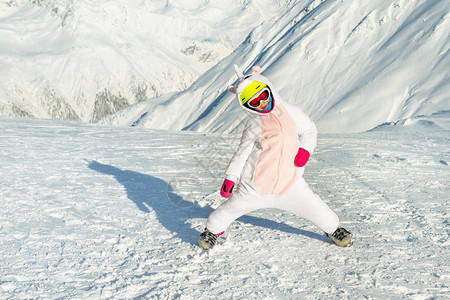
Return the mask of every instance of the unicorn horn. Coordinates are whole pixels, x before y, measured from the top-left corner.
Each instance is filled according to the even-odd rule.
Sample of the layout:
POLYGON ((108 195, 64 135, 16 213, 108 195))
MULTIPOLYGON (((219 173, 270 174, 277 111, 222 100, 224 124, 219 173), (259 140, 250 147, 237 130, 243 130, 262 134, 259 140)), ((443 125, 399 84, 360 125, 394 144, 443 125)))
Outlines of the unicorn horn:
POLYGON ((242 70, 241 72, 239 68, 235 63, 234 66, 235 72, 239 80, 240 79, 245 76, 243 74, 242 72, 242 70))

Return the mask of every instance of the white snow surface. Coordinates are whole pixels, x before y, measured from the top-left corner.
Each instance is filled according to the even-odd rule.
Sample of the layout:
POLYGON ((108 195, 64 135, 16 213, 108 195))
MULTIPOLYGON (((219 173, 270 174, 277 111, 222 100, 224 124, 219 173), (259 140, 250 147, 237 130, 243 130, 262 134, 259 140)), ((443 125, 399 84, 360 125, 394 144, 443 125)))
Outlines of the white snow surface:
POLYGON ((223 201, 217 191, 222 183, 224 170, 239 141, 239 135, 163 131, 143 128, 115 127, 47 120, 0 117, 0 299, 46 298, 102 299, 106 298, 207 299, 446 299, 450 293, 449 184, 450 142, 448 132, 423 121, 408 127, 395 126, 379 128, 367 133, 319 135, 318 147, 307 166, 305 177, 310 186, 338 213, 344 226, 353 233, 354 246, 341 249, 334 245, 315 227, 295 215, 277 210, 261 210, 234 222, 216 247, 209 252, 199 249, 197 242, 209 213, 223 201))

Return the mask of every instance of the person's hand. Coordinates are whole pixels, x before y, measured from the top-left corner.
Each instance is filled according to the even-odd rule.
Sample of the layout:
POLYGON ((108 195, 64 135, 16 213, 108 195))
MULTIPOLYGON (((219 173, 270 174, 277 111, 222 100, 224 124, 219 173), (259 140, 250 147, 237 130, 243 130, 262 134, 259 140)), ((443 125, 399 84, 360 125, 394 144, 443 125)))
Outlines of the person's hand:
POLYGON ((299 148, 298 152, 294 160, 294 162, 295 166, 300 167, 301 167, 305 166, 308 161, 310 157, 310 153, 306 150, 302 148, 299 148))
POLYGON ((231 196, 233 189, 236 183, 230 180, 226 179, 224 181, 220 192, 221 196, 225 198, 229 198, 231 196))

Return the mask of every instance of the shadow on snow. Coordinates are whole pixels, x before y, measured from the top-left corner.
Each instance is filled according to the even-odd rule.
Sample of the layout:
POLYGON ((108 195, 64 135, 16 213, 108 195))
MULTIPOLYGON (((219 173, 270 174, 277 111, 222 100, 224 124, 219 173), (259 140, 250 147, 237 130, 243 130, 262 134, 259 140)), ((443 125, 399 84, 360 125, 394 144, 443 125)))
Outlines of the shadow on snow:
MULTIPOLYGON (((153 210, 160 224, 173 233, 184 242, 197 245, 200 233, 197 229, 192 228, 188 220, 194 218, 202 218, 206 219, 213 210, 211 207, 202 207, 195 203, 187 201, 172 191, 171 186, 165 181, 153 176, 128 170, 123 170, 113 166, 100 163, 96 161, 92 161, 87 165, 90 169, 103 174, 113 176, 125 188, 128 198, 133 201, 140 210, 147 213, 153 210)), ((242 216, 238 220, 243 222, 262 227, 272 229, 277 229, 284 232, 303 235, 315 239, 322 241, 329 241, 326 237, 315 233, 295 228, 289 225, 262 218, 250 216, 242 216)))

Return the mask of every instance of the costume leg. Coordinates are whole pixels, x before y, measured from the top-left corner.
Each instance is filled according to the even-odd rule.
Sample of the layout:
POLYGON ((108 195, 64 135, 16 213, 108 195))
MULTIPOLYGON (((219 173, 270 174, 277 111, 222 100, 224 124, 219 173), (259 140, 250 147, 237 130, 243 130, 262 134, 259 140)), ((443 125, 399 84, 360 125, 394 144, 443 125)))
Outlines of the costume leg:
POLYGON ((329 208, 327 204, 322 201, 320 197, 311 190, 302 177, 296 183, 280 200, 273 204, 278 208, 295 213, 308 220, 326 233, 333 233, 339 226, 339 217, 329 208))
POLYGON ((211 213, 207 220, 206 227, 213 233, 217 234, 226 230, 232 222, 241 216, 249 213, 252 211, 270 206, 270 204, 262 197, 256 195, 240 194, 233 194, 231 198, 225 202, 221 204, 218 208, 211 213))

